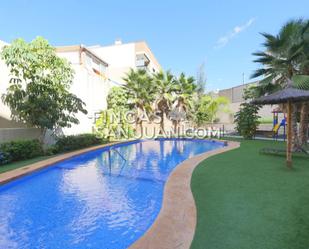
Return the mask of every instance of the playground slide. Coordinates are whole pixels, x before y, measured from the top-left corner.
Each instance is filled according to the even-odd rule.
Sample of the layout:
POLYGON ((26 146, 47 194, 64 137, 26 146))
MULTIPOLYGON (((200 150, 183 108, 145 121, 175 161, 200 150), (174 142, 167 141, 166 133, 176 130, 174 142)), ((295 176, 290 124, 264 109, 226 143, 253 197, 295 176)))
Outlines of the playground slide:
POLYGON ((273 132, 277 133, 281 125, 281 123, 280 125, 279 123, 275 125, 273 129, 273 132))
POLYGON ((273 132, 277 134, 279 129, 280 129, 281 125, 283 127, 285 127, 286 123, 286 119, 283 119, 280 124, 278 123, 274 126, 273 131, 273 132))

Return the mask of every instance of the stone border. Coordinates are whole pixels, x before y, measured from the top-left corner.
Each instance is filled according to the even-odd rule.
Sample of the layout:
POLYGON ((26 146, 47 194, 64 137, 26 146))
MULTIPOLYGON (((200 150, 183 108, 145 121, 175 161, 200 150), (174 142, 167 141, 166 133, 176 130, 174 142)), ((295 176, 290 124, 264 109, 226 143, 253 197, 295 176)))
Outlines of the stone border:
POLYGON ((241 144, 238 142, 227 141, 227 146, 222 148, 207 152, 186 160, 177 166, 168 179, 165 186, 162 207, 160 213, 152 225, 143 236, 134 243, 129 249, 175 249, 173 248, 184 249, 190 248, 193 238, 197 221, 197 213, 194 199, 191 190, 191 177, 194 169, 204 160, 215 155, 238 148, 241 144))
MULTIPOLYGON (((49 159, 44 160, 28 165, 12 170, 2 173, 0 173, 0 186, 4 184, 24 176, 52 165, 79 155, 106 147, 118 144, 127 143, 128 141, 122 141, 120 142, 113 142, 105 144, 90 147, 71 152, 56 156, 49 159)), ((129 142, 133 141, 134 140, 130 140, 129 142)))

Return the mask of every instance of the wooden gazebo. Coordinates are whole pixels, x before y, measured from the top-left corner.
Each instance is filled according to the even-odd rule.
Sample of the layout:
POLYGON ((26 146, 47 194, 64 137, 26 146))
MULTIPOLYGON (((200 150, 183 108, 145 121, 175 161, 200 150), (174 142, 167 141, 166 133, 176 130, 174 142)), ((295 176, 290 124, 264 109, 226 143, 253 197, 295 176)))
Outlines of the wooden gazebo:
POLYGON ((291 82, 289 82, 288 87, 282 90, 276 92, 272 94, 253 100, 252 103, 255 104, 267 105, 272 104, 286 104, 287 106, 287 141, 286 158, 286 162, 288 167, 292 167, 292 124, 291 126, 292 120, 292 104, 307 101, 309 101, 309 91, 293 88, 291 82))

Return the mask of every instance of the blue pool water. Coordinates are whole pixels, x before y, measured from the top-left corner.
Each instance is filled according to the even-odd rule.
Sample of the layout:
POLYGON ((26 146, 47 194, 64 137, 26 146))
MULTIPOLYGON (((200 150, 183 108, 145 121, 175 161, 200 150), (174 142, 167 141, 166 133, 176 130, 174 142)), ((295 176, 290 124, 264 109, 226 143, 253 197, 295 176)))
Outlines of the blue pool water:
POLYGON ((48 168, 0 187, 0 248, 11 249, 15 248, 22 249, 55 249, 84 248, 99 249, 126 248, 142 236, 151 225, 160 211, 164 185, 170 173, 180 162, 197 154, 222 147, 222 143, 207 141, 170 139, 172 140, 150 140, 133 142, 114 146, 109 158, 107 148, 90 152, 56 164, 48 168), (121 154, 127 161, 123 160, 117 152, 121 154))

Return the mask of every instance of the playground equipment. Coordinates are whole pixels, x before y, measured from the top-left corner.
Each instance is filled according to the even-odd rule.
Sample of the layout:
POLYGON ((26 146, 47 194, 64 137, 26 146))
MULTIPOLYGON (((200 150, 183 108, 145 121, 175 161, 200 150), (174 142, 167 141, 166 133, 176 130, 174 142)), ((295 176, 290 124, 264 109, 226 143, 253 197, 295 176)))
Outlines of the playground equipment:
POLYGON ((283 128, 283 138, 285 142, 286 136, 286 116, 284 112, 284 117, 279 124, 279 113, 283 113, 282 112, 278 110, 274 110, 273 113, 273 137, 276 139, 278 139, 279 135, 279 131, 282 126, 283 128))

